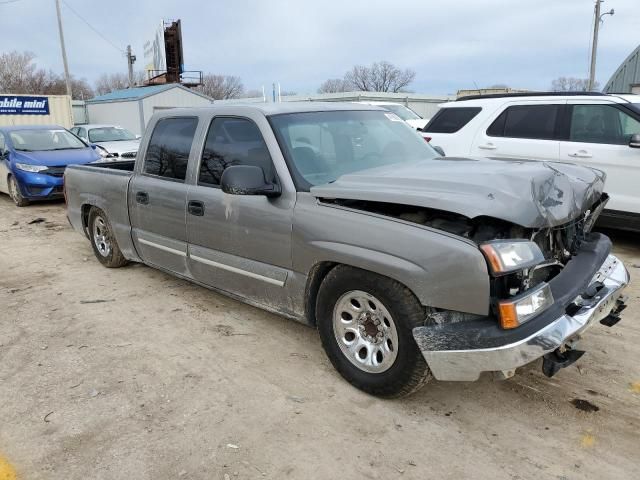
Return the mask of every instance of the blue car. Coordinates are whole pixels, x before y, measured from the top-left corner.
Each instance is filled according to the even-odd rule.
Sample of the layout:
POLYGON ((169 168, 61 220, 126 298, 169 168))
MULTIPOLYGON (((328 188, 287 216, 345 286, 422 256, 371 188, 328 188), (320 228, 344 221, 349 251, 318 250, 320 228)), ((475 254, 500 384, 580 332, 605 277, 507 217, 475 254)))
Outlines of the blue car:
POLYGON ((18 126, 0 127, 0 192, 8 194, 18 207, 26 206, 32 201, 60 198, 63 196, 63 174, 67 165, 93 163, 103 159, 94 148, 62 127, 55 126, 18 126))

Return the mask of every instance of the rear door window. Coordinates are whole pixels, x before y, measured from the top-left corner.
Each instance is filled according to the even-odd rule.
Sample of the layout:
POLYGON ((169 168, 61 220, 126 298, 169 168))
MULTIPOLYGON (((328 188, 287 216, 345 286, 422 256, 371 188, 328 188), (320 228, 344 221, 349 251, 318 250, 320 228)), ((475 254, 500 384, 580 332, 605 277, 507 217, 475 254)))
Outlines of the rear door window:
POLYGON ((454 133, 458 131, 476 116, 482 109, 479 107, 459 107, 455 108, 441 108, 422 131, 433 133, 454 133))
POLYGON ((550 140, 555 138, 556 125, 562 105, 520 105, 508 107, 505 111, 500 114, 487 130, 487 135, 496 137, 500 137, 550 140))
POLYGON ((265 174, 265 179, 272 182, 275 178, 275 173, 272 161, 265 142, 259 129, 254 122, 246 118, 230 117, 216 117, 211 124, 207 136, 202 156, 199 173, 198 183, 207 186, 219 186, 222 174, 228 166, 237 165, 251 165, 261 167, 265 174))
POLYGON ((189 157, 198 121, 196 117, 181 117, 179 118, 166 118, 157 122, 148 145, 144 163, 144 173, 178 181, 185 181, 189 157))

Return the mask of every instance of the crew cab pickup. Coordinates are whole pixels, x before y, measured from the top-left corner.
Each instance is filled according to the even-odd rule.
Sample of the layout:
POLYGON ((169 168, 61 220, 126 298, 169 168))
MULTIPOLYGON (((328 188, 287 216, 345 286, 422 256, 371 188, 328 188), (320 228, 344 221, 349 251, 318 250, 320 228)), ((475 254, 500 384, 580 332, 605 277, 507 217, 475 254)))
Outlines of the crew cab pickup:
POLYGON ((622 292, 630 279, 622 262, 612 254, 608 237, 590 230, 606 202, 603 172, 569 164, 521 160, 441 157, 418 134, 393 114, 375 106, 348 104, 290 103, 166 110, 153 115, 134 161, 68 167, 64 175, 69 223, 89 238, 97 259, 107 267, 121 267, 130 262, 140 262, 318 328, 324 350, 339 373, 355 386, 376 396, 395 397, 414 392, 429 379, 473 381, 487 371, 503 379, 512 376, 517 368, 541 358, 544 373, 550 376, 582 355, 577 340, 594 322, 614 326, 625 306, 622 292))

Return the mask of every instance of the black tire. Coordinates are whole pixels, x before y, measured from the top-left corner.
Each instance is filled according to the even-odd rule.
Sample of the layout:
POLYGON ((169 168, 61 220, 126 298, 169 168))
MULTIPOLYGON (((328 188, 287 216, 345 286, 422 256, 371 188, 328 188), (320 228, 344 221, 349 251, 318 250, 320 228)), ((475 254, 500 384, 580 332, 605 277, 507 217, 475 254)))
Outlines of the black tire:
POLYGON ((398 282, 378 274, 347 266, 337 266, 329 272, 319 289, 316 305, 317 326, 325 352, 338 372, 352 385, 370 394, 387 398, 395 398, 408 395, 418 390, 431 379, 432 375, 413 337, 412 331, 414 327, 424 325, 426 314, 425 309, 409 289, 398 282), (372 373, 364 370, 355 364, 341 348, 334 332, 334 311, 341 300, 348 297, 353 291, 362 291, 376 298, 391 315, 397 336, 396 355, 391 366, 384 371, 372 373))
POLYGON ((122 253, 113 234, 113 230, 105 213, 100 209, 96 207, 92 207, 89 213, 88 222, 89 236, 94 254, 101 264, 108 268, 118 268, 126 265, 128 262, 122 253), (97 232, 101 233, 98 236, 97 232))
POLYGON ((30 201, 23 197, 16 180, 14 176, 11 174, 8 178, 9 195, 10 197, 18 207, 24 207, 29 205, 30 201))

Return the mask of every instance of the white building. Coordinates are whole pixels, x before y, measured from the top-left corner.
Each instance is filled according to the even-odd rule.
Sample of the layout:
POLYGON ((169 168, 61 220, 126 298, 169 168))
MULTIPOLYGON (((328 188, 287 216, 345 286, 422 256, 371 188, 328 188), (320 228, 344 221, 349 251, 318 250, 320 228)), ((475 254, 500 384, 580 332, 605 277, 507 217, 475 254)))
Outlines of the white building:
POLYGON ((166 84, 118 90, 86 101, 86 110, 89 123, 104 124, 112 124, 121 126, 136 134, 142 135, 146 126, 154 112, 159 109, 182 107, 200 107, 212 105, 214 99, 178 84, 166 84))

